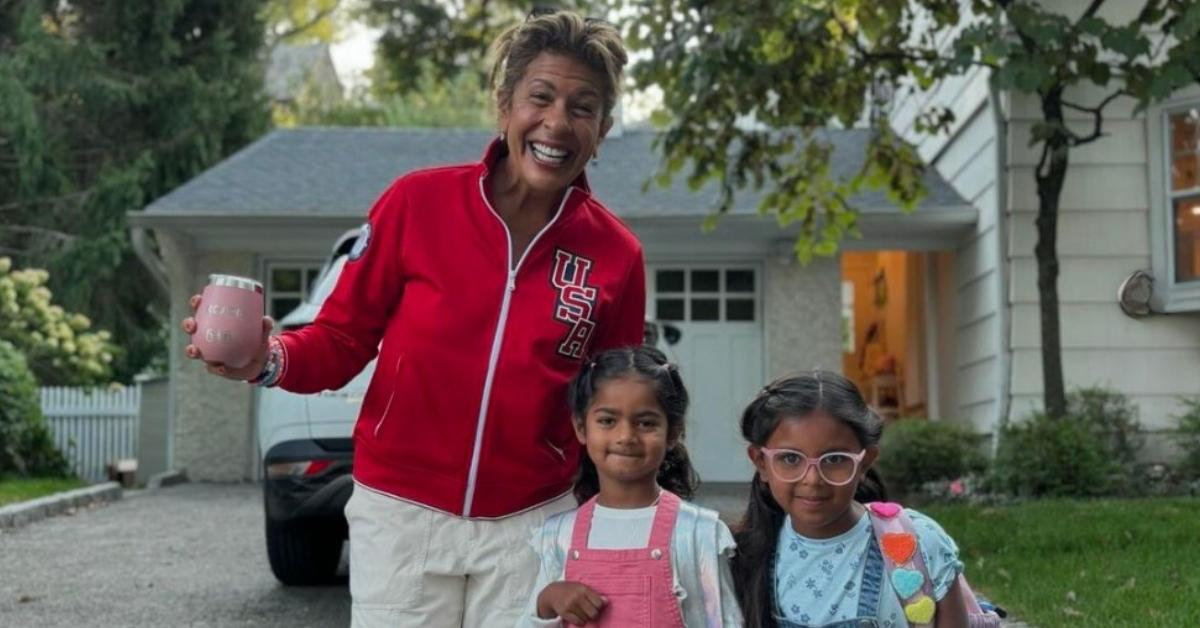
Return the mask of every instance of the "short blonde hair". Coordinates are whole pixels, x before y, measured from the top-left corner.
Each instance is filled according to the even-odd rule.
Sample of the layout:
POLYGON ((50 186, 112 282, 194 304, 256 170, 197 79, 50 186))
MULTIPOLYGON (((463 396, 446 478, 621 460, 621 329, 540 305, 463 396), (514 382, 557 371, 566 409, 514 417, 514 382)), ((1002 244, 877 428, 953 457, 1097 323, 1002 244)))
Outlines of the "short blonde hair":
POLYGON ((509 107, 517 84, 524 75, 530 62, 543 52, 556 53, 578 60, 603 78, 604 118, 610 117, 619 96, 624 67, 629 60, 620 35, 612 24, 598 18, 585 18, 570 11, 556 11, 539 15, 532 15, 523 22, 510 28, 500 35, 492 46, 493 66, 490 81, 498 109, 502 111, 509 107))

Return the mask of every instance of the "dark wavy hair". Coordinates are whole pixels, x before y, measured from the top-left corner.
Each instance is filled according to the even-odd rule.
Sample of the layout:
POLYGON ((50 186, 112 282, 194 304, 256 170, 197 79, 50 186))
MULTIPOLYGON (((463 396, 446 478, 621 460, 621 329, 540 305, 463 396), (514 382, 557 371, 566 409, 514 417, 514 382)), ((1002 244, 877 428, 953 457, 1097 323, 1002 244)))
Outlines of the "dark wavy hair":
MULTIPOLYGON (((669 362, 663 353, 653 348, 644 346, 632 346, 604 351, 585 364, 569 384, 568 397, 574 421, 579 425, 584 421, 600 383, 621 378, 638 378, 651 384, 655 391, 658 402, 667 418, 668 440, 671 444, 659 469, 657 480, 659 485, 684 499, 691 499, 699 483, 699 478, 691 464, 686 448, 683 443, 688 396, 676 365, 669 362)), ((574 491, 577 501, 582 504, 599 492, 599 481, 596 468, 584 448, 580 460, 580 468, 574 491)))
MULTIPOLYGON (((845 377, 829 371, 815 371, 810 373, 783 377, 766 386, 744 409, 740 424, 742 435, 753 446, 763 446, 784 418, 804 417, 820 410, 850 427, 864 448, 877 445, 882 433, 882 420, 867 404, 857 387, 845 377)), ((773 498, 768 484, 756 472, 751 483, 750 500, 743 518, 735 529, 737 552, 731 563, 737 595, 747 626, 774 628, 777 624, 774 615, 774 584, 772 575, 780 530, 786 520, 786 514, 773 498)), ((862 502, 886 500, 886 489, 874 469, 870 469, 856 489, 855 500, 862 502)))

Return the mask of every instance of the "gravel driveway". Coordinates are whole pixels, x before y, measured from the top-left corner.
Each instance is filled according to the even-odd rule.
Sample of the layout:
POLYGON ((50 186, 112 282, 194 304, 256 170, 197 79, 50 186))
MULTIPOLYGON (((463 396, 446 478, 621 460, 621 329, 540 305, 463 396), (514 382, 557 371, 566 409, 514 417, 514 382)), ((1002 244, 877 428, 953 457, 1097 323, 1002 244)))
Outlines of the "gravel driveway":
POLYGON ((211 626, 348 627, 350 597, 346 585, 317 588, 289 588, 279 585, 270 572, 265 551, 261 490, 257 485, 187 484, 157 491, 132 494, 108 506, 40 522, 12 531, 0 531, 0 626, 34 628, 211 626))

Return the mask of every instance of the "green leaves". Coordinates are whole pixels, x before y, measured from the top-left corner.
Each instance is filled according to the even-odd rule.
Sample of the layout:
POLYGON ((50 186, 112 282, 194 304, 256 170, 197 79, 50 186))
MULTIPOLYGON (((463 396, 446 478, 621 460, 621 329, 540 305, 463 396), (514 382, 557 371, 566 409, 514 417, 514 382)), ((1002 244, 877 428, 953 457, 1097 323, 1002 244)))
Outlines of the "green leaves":
POLYGON ((106 383, 111 375, 111 365, 117 352, 108 331, 90 332, 91 321, 81 314, 69 314, 61 306, 53 304, 51 292, 46 286, 49 273, 39 269, 14 269, 9 258, 0 256, 0 342, 8 342, 24 354, 37 380, 44 385, 85 385, 106 383))

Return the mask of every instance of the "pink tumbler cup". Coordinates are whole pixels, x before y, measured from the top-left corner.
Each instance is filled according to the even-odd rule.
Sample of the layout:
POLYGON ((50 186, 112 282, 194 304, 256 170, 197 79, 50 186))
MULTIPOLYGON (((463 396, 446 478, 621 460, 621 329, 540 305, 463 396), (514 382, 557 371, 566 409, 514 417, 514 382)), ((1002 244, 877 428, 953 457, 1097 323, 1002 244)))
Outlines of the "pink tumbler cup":
POLYGON ((198 348, 206 362, 219 362, 233 368, 241 368, 252 360, 261 347, 263 335, 262 320, 264 314, 263 287, 259 282, 238 276, 213 274, 202 293, 200 304, 195 314, 196 331, 192 336, 192 343, 198 348))

